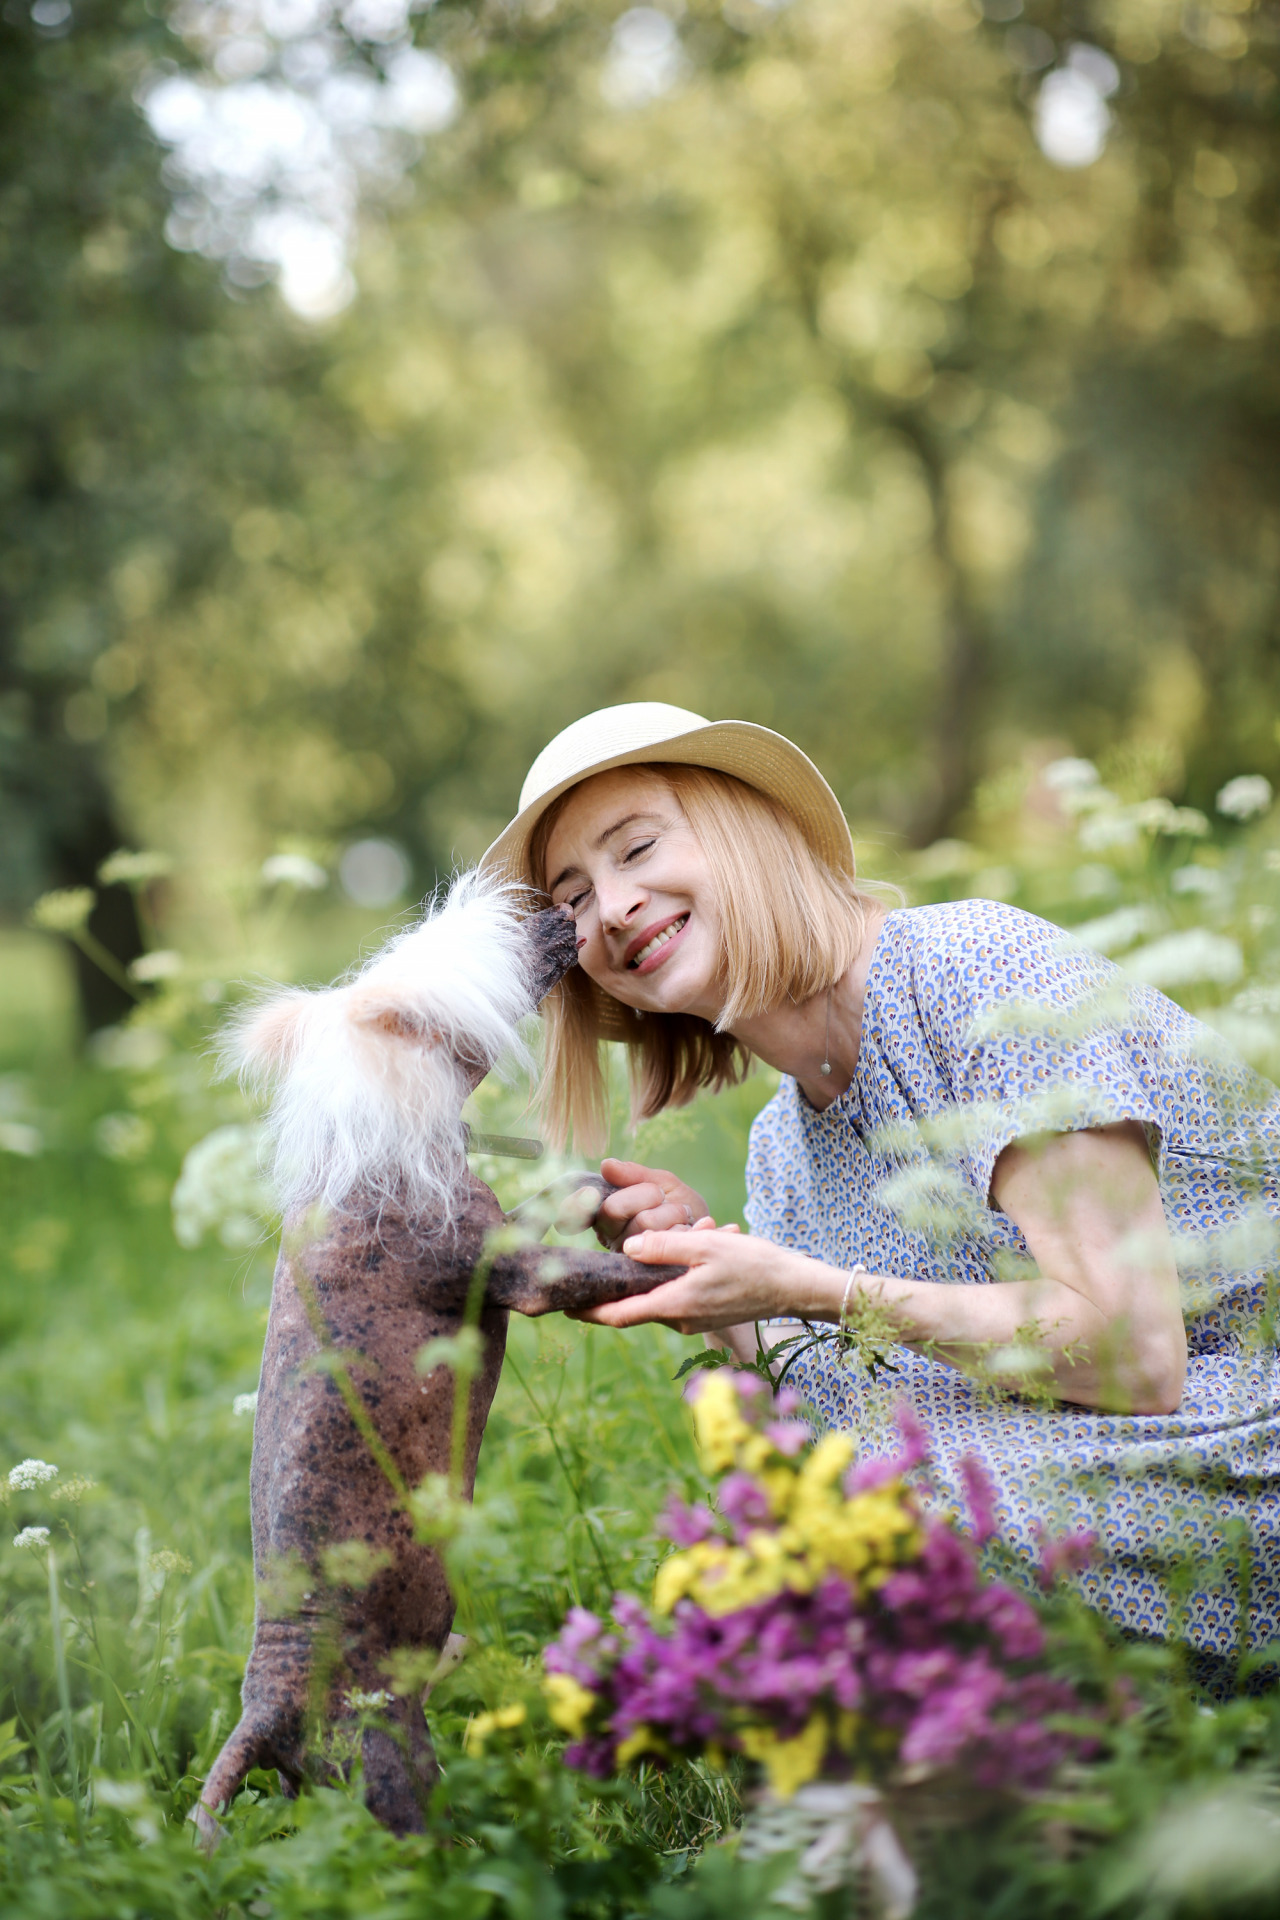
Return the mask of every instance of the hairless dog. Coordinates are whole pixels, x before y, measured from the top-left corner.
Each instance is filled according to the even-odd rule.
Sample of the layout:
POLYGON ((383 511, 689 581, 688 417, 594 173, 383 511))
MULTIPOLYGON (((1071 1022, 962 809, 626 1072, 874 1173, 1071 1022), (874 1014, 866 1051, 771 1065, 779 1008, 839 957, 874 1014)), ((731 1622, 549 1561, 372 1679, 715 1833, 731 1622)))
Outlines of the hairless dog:
POLYGON ((461 1105, 515 1027, 577 959, 573 921, 557 910, 518 919, 509 896, 471 877, 418 929, 330 994, 278 996, 243 1026, 236 1057, 277 1084, 276 1137, 291 1157, 277 1167, 289 1212, 275 1275, 257 1405, 251 1472, 252 1530, 257 1599, 254 1640, 243 1682, 243 1713, 208 1776, 194 1816, 206 1846, 217 1842, 219 1820, 252 1768, 276 1769, 288 1795, 306 1779, 334 1778, 359 1748, 367 1806, 395 1834, 421 1830, 436 1766, 422 1706, 422 1668, 406 1683, 404 1655, 440 1653, 453 1622, 454 1604, 439 1555, 415 1534, 411 1494, 428 1476, 455 1473, 453 1492, 471 1498, 481 1442, 502 1366, 509 1310, 529 1315, 578 1308, 647 1290, 683 1269, 643 1266, 608 1251, 503 1244, 505 1215, 492 1191, 465 1170, 461 1105), (427 1342, 456 1334, 470 1317, 480 1338, 458 1460, 453 1370, 441 1363, 423 1375, 414 1363, 427 1342), (332 1159, 343 1161, 345 1193, 325 1184, 332 1159), (356 1078, 367 1105, 352 1113, 350 1080, 356 1078), (300 1075, 308 1105, 289 1109, 300 1075), (407 1137, 418 1160, 396 1159, 407 1137))

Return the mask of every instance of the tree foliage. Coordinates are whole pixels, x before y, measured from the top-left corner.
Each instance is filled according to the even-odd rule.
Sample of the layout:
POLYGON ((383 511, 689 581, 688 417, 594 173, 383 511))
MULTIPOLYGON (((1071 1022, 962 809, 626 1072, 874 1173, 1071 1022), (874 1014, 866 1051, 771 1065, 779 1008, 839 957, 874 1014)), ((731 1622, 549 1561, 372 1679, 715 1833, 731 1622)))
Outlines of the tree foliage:
POLYGON ((309 32, 337 75, 378 75, 410 33, 457 76, 461 111, 366 187, 351 305, 322 323, 293 316, 270 289, 220 288, 213 266, 164 242, 168 200, 186 193, 134 100, 156 76, 184 65, 216 92, 247 65, 287 92, 301 31, 281 4, 210 0, 170 19, 81 0, 55 37, 12 3, 6 16, 4 206, 6 777, 12 891, 73 871, 57 847, 104 789, 130 826, 209 854, 375 825, 415 850, 422 876, 482 847, 512 806, 524 765, 551 731, 595 703, 653 697, 781 727, 816 755, 856 819, 924 841, 953 828, 1003 765, 1073 747, 1154 772, 1169 794, 1203 800, 1232 772, 1276 772, 1278 495, 1276 11, 1244 0, 1026 0, 801 0, 615 11, 576 0, 558 6, 311 9, 309 32))

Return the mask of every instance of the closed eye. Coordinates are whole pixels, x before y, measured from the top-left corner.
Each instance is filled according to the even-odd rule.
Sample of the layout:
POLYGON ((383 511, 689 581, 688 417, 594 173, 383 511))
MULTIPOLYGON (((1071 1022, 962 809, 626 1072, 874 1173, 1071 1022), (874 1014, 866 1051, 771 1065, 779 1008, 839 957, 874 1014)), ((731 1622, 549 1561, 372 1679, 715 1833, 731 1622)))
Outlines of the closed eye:
POLYGON ((652 838, 628 849, 624 856, 624 864, 632 860, 651 849, 656 840, 652 838))

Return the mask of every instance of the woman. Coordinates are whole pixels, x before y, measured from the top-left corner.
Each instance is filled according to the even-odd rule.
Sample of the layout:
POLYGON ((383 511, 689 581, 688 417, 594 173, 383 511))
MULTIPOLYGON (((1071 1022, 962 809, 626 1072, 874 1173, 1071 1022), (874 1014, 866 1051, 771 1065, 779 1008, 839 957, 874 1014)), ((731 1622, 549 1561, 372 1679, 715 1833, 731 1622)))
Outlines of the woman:
POLYGON ((599 1040, 630 1043, 638 1112, 647 1115, 739 1078, 755 1055, 784 1076, 753 1128, 747 1167, 749 1237, 715 1226, 700 1195, 672 1173, 612 1160, 599 1230, 640 1261, 686 1263, 687 1276, 584 1317, 621 1328, 652 1320, 729 1345, 743 1359, 807 1323, 858 1327, 891 1344, 887 1382, 842 1361, 838 1337, 809 1350, 792 1376, 827 1422, 856 1430, 865 1451, 892 1450, 891 1407, 905 1396, 930 1430, 943 1482, 958 1493, 967 1456, 991 1475, 1001 1529, 1031 1559, 1045 1532, 1085 1526, 1100 1540, 1084 1591, 1130 1633, 1185 1639, 1214 1667, 1280 1637, 1280 1556, 1274 1538, 1280 1480, 1280 1375, 1268 1318, 1280 1215, 1280 1092, 1214 1050, 1209 1032, 1156 990, 1127 987, 1117 968, 1032 915, 986 900, 889 911, 857 888, 850 833, 830 788, 800 750, 769 730, 646 703, 594 713, 558 735, 530 769, 517 816, 486 857, 574 912, 580 961, 549 1008, 547 1093, 555 1125, 590 1132, 604 1117, 599 1040))

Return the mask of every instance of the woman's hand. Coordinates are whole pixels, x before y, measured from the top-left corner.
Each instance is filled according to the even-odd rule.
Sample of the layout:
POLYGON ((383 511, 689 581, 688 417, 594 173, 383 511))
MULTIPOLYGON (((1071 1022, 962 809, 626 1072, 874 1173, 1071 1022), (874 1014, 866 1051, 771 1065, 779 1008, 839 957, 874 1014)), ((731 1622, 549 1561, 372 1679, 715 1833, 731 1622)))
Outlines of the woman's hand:
POLYGON ((716 1229, 711 1226, 642 1232, 625 1239, 621 1251, 641 1263, 685 1265, 689 1272, 640 1295, 592 1308, 572 1317, 619 1328, 655 1322, 685 1334, 724 1331, 782 1315, 830 1309, 828 1270, 794 1252, 761 1239, 743 1235, 736 1226, 716 1229))
POLYGON ((640 1164, 607 1158, 600 1167, 604 1179, 620 1190, 604 1199, 594 1222, 596 1234, 604 1245, 616 1251, 625 1237, 648 1230, 687 1229, 713 1226, 703 1196, 666 1170, 651 1169, 640 1164))

